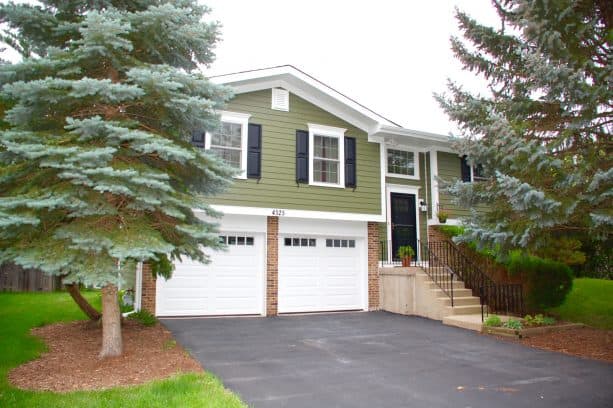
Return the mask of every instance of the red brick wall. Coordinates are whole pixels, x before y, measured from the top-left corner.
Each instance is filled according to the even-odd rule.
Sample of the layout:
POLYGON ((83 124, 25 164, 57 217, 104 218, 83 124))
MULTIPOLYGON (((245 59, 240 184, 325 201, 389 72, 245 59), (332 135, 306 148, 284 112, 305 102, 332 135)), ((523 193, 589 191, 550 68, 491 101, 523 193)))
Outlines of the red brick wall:
POLYGON ((156 306, 156 279, 152 275, 150 265, 144 262, 142 269, 142 288, 141 309, 150 312, 151 314, 155 314, 156 306))
POLYGON ((379 310, 379 297, 380 296, 379 287, 379 224, 375 222, 368 222, 368 306, 369 310, 379 310))
POLYGON ((278 217, 272 216, 267 216, 267 257, 266 268, 267 280, 266 297, 266 316, 276 316, 278 312, 278 217))
POLYGON ((438 230, 437 226, 430 225, 429 227, 428 225, 428 242, 437 242, 448 241, 449 239, 447 236, 438 230))

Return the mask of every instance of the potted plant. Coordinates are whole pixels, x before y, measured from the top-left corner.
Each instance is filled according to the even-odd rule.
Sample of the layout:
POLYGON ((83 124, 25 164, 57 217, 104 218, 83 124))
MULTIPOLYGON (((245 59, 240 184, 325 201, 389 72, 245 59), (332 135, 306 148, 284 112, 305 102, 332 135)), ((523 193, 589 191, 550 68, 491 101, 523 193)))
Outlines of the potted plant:
POLYGON ((407 245, 405 246, 400 246, 397 251, 397 256, 401 259, 403 268, 404 267, 409 267, 413 256, 415 256, 415 254, 414 250, 411 246, 407 245))
POLYGON ((449 216, 449 215, 445 210, 441 209, 440 209, 437 214, 439 221, 441 224, 445 224, 449 216))

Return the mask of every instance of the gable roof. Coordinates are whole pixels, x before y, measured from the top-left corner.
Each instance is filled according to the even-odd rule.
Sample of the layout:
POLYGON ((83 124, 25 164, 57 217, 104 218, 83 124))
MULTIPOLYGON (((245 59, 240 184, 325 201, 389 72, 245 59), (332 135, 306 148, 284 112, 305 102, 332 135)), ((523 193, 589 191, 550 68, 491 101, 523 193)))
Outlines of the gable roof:
POLYGON ((450 137, 437 134, 407 129, 368 108, 292 65, 282 65, 273 67, 238 72, 210 77, 212 82, 231 86, 236 94, 251 92, 278 87, 283 88, 363 130, 375 139, 404 138, 443 145, 448 145, 450 137))
POLYGON ((279 87, 285 89, 370 133, 378 125, 384 125, 401 128, 401 126, 377 113, 295 67, 290 65, 284 65, 273 67, 239 72, 209 77, 211 81, 231 86, 237 94, 279 87))

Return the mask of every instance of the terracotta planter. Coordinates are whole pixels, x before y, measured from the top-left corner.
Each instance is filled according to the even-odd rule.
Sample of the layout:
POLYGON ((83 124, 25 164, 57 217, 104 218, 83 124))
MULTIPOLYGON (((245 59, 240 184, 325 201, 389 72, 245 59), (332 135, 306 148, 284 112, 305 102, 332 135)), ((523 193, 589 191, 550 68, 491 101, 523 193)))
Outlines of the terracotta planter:
POLYGON ((404 257, 406 258, 402 258, 402 267, 409 267, 412 259, 411 257, 404 257))

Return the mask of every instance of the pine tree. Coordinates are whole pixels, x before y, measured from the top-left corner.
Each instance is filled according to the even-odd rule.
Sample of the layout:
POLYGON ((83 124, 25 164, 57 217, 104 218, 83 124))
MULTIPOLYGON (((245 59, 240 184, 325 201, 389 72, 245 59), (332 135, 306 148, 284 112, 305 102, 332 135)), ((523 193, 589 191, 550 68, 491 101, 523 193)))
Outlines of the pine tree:
POLYGON ((192 210, 208 216, 219 216, 203 199, 224 189, 229 183, 234 172, 219 159, 190 145, 192 130, 213 130, 219 125, 216 112, 231 95, 229 89, 212 84, 199 72, 198 65, 210 65, 218 33, 218 23, 202 21, 209 8, 190 0, 171 1, 155 0, 86 0, 64 1, 44 0, 39 5, 9 4, 0 5, 0 19, 5 28, 1 38, 24 57, 19 63, 0 65, 1 99, 7 103, 3 118, 9 128, 0 131, 0 262, 10 261, 27 268, 34 267, 51 274, 64 276, 64 281, 102 286, 103 308, 103 344, 100 357, 122 354, 122 348, 117 291, 119 268, 132 271, 138 261, 150 262, 158 274, 169 275, 171 260, 185 256, 205 263, 208 259, 201 247, 219 248, 214 223, 202 221, 192 210))
POLYGON ((478 242, 481 246, 500 248, 503 254, 515 248, 565 261, 570 264, 582 261, 581 243, 591 240, 610 241, 613 222, 612 198, 613 194, 612 144, 613 114, 613 57, 611 51, 613 12, 612 3, 606 0, 560 1, 503 0, 492 2, 502 21, 500 30, 485 26, 458 10, 456 17, 465 40, 451 38, 452 50, 464 68, 484 78, 489 88, 487 95, 474 95, 450 80, 447 95, 435 95, 450 118, 459 124, 461 135, 455 140, 459 154, 466 154, 471 165, 481 164, 487 177, 485 182, 465 183, 447 180, 446 188, 461 206, 472 207, 478 203, 486 203, 492 210, 486 214, 473 214, 466 222, 465 233, 460 240, 478 242))

